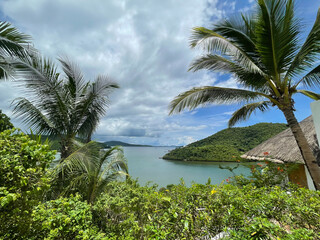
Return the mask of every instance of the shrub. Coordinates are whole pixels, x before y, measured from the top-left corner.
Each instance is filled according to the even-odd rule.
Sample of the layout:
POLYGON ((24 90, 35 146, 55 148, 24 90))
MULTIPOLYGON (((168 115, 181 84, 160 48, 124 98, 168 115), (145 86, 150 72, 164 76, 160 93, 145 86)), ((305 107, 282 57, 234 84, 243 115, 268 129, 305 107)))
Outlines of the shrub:
MULTIPOLYGON (((237 175, 232 178, 228 180, 231 184, 242 186, 250 184, 256 187, 263 187, 280 186, 284 189, 288 188, 290 184, 288 180, 288 173, 295 169, 297 166, 293 164, 289 165, 272 163, 272 162, 265 161, 265 162, 252 165, 250 166, 251 172, 251 176, 245 177, 242 175, 237 175)), ((231 171, 230 169, 226 168, 231 171)))
POLYGON ((19 239, 27 233, 30 222, 31 210, 42 198, 45 190, 49 188, 49 180, 46 174, 47 168, 50 162, 55 158, 55 151, 50 151, 48 145, 42 145, 37 142, 32 140, 26 135, 15 129, 0 132, 0 220, 0 235, 5 239, 19 239))
POLYGON ((95 222, 107 235, 111 239, 190 239, 212 237, 222 232, 228 232, 230 239, 274 239, 279 236, 283 239, 315 239, 320 231, 319 221, 320 203, 320 193, 304 189, 290 188, 290 192, 277 186, 258 188, 251 184, 241 187, 229 184, 223 184, 219 186, 195 184, 188 188, 183 184, 172 186, 168 189, 157 191, 156 186, 149 186, 141 187, 134 180, 127 183, 111 184, 109 191, 98 200, 94 207, 95 222))
POLYGON ((0 110, 0 132, 2 132, 6 130, 11 129, 14 127, 12 123, 11 124, 10 119, 6 114, 2 113, 2 110, 0 110))
POLYGON ((83 239, 105 239, 102 233, 98 233, 97 228, 92 223, 92 215, 90 209, 90 205, 82 201, 80 196, 76 195, 68 198, 61 198, 43 203, 36 207, 33 211, 32 215, 33 219, 32 228, 32 234, 30 239, 83 239))

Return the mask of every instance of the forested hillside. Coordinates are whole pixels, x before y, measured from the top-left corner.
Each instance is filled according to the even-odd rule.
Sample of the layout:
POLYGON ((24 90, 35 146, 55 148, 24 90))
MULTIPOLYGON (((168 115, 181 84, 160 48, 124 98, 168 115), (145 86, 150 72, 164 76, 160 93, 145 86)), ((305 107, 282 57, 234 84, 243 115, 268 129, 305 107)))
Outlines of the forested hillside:
POLYGON ((206 138, 190 144, 184 147, 174 149, 165 155, 162 159, 173 160, 200 161, 235 161, 239 156, 258 145, 264 141, 279 133, 287 128, 286 124, 274 123, 260 123, 247 127, 229 128, 218 132, 206 138))

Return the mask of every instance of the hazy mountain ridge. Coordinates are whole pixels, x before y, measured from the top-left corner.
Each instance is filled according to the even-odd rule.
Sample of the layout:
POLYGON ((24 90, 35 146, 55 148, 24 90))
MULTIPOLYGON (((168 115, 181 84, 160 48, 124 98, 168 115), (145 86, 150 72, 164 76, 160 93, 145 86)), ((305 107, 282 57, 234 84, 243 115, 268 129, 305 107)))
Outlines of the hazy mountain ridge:
MULTIPOLYGON (((133 144, 127 143, 120 141, 111 141, 101 142, 97 141, 101 146, 101 148, 106 148, 115 146, 134 147, 152 147, 151 145, 147 145, 133 144)), ((47 135, 41 135, 41 138, 42 142, 46 141, 47 138, 49 141, 49 145, 50 145, 52 150, 59 150, 60 148, 59 138, 47 135)), ((79 138, 76 138, 77 141, 84 142, 83 139, 79 138)), ((29 136, 33 137, 30 135, 29 135, 29 136)))
POLYGON ((107 141, 100 144, 103 144, 103 146, 118 146, 133 147, 152 147, 151 145, 147 145, 133 144, 123 142, 119 141, 107 141))

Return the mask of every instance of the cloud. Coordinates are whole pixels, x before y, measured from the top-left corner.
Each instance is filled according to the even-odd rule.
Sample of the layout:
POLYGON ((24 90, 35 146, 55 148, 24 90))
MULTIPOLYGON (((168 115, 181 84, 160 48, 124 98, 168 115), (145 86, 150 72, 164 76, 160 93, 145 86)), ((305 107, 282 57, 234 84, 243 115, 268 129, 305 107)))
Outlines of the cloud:
MULTIPOLYGON (((188 133, 189 140, 202 138, 208 134, 207 129, 213 127, 217 123, 204 121, 195 118, 197 114, 188 114, 168 117, 168 106, 171 100, 180 93, 196 86, 211 85, 219 82, 219 86, 232 87, 237 86, 233 77, 222 83, 218 81, 219 75, 204 71, 193 73, 187 71, 190 63, 199 52, 191 50, 189 46, 189 39, 192 28, 196 26, 209 26, 225 14, 224 6, 217 0, 164 0, 160 1, 130 0, 110 0, 106 1, 96 0, 57 0, 53 1, 37 0, 13 0, 0 2, 0 11, 20 29, 33 37, 35 46, 45 55, 54 58, 65 54, 79 65, 88 79, 92 79, 99 74, 106 74, 119 83, 121 87, 111 95, 111 104, 106 116, 102 119, 95 136, 100 140, 111 137, 134 142, 152 142, 158 144, 174 144, 180 141, 188 133)), ((1 100, 12 99, 17 95, 15 89, 3 90, 8 85, 0 85, 1 100)), ((1 107, 9 113, 8 104, 1 101, 1 107)), ((236 3, 230 1, 233 8, 236 3)))
POLYGON ((178 143, 179 145, 183 145, 184 146, 189 144, 195 141, 195 139, 191 136, 183 136, 185 137, 180 137, 178 143))

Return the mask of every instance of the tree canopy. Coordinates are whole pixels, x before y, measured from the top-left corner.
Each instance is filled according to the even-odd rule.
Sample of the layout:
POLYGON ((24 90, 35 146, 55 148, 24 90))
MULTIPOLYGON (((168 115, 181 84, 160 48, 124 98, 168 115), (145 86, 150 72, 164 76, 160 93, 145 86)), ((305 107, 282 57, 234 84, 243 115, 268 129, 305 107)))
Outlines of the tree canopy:
POLYGON ((234 112, 229 122, 230 127, 241 121, 248 119, 252 113, 258 110, 264 112, 275 106, 282 111, 293 133, 307 167, 312 177, 317 189, 320 189, 320 169, 294 114, 295 109, 293 96, 298 93, 317 99, 317 94, 309 90, 310 87, 320 87, 320 66, 318 62, 320 54, 320 9, 314 24, 304 42, 300 43, 301 33, 301 22, 295 15, 294 0, 258 0, 255 11, 251 14, 245 15, 243 14, 225 19, 215 24, 212 29, 201 27, 194 27, 191 39, 191 48, 199 47, 204 50, 205 54, 197 58, 191 63, 190 70, 195 71, 203 69, 233 74, 236 79, 239 89, 212 86, 196 87, 180 94, 170 104, 170 114, 212 103, 224 104, 241 103, 242 107, 234 112), (301 90, 300 86, 304 86, 307 90, 301 90))

